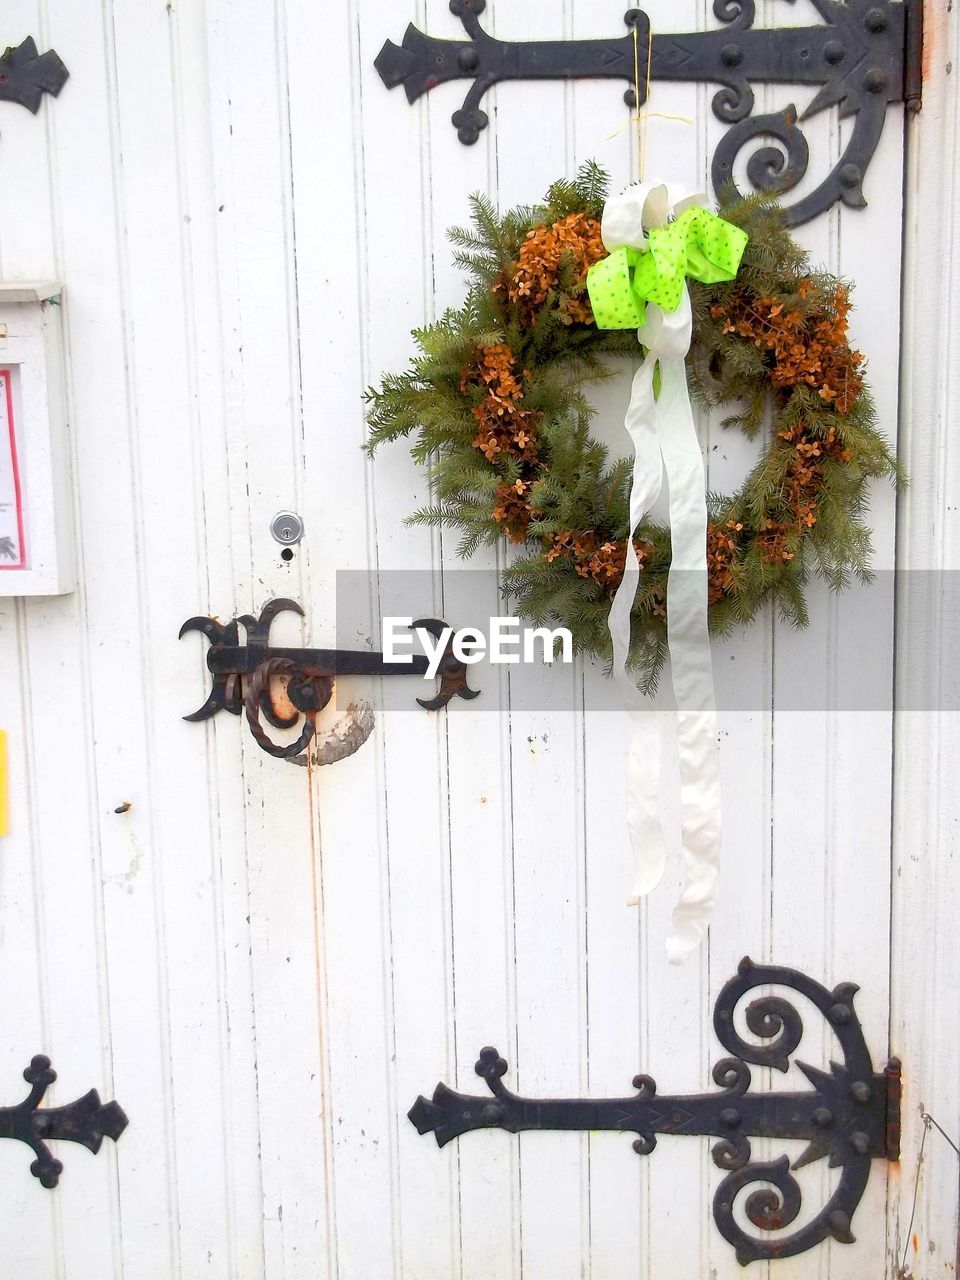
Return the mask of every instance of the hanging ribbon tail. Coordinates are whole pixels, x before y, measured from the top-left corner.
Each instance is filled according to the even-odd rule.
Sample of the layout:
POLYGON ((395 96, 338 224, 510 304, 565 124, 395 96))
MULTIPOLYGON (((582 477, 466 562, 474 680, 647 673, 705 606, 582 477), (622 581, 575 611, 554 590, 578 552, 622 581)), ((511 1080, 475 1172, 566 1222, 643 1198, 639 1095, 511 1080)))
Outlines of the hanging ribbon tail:
MULTIPOLYGON (((666 950, 671 963, 681 964, 702 942, 717 904, 722 826, 718 728, 708 624, 707 525, 704 464, 690 403, 684 360, 671 359, 661 363, 662 387, 658 408, 661 450, 670 492, 672 559, 668 585, 668 634, 674 694, 677 707, 677 735, 681 790, 682 847, 686 880, 673 919, 666 950)), ((689 297, 680 311, 689 315, 689 297)))
POLYGON ((632 738, 628 758, 627 781, 627 800, 628 828, 635 867, 634 883, 627 905, 634 908, 661 883, 665 871, 667 852, 663 827, 659 809, 659 783, 662 767, 662 753, 660 727, 657 715, 649 712, 634 712, 632 738))
MULTIPOLYGON (((632 609, 640 579, 639 563, 633 539, 628 537, 624 576, 612 603, 608 622, 613 648, 615 676, 633 720, 633 734, 628 757, 627 776, 628 829, 636 867, 635 883, 627 905, 634 906, 661 882, 666 864, 666 843, 659 811, 660 735, 656 718, 650 715, 628 671, 630 653, 632 609)), ((656 424, 656 403, 654 391, 655 354, 649 354, 635 376, 625 425, 635 451, 630 503, 630 527, 634 531, 660 495, 663 471, 656 424)))
POLYGON ((708 283, 735 279, 747 241, 745 233, 699 206, 700 200, 655 183, 631 187, 604 207, 602 235, 610 257, 590 269, 588 287, 597 326, 604 329, 636 328, 647 355, 635 379, 626 424, 635 452, 625 573, 609 614, 615 674, 635 723, 628 762, 628 827, 636 862, 636 878, 630 901, 634 905, 661 882, 666 862, 666 846, 659 808, 661 749, 657 716, 643 709, 643 700, 628 673, 632 612, 641 573, 633 541, 637 527, 658 499, 665 473, 669 484, 672 559, 667 591, 668 639, 676 704, 685 881, 666 948, 671 963, 682 963, 703 940, 716 904, 720 860, 721 820, 718 735, 708 626, 707 521, 704 468, 687 387, 685 361, 691 342, 692 313, 687 276, 708 283), (654 391, 654 373, 659 365, 661 380, 659 398, 654 391))

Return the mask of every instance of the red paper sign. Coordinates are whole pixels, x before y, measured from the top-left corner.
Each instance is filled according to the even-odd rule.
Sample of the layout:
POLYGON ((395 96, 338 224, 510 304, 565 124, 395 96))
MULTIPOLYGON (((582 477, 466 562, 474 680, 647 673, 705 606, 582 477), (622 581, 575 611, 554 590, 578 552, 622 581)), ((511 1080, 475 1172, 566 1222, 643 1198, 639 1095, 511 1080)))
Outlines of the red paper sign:
POLYGON ((23 500, 18 464, 12 380, 12 370, 0 370, 0 571, 26 568, 23 500))

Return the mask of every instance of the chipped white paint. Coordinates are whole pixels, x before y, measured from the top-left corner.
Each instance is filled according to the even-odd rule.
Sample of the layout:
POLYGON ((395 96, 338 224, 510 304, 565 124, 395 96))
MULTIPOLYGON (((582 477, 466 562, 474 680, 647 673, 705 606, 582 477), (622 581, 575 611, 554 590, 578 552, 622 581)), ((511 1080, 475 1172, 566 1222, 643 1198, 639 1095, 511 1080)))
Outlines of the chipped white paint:
MULTIPOLYGON (((803 636, 769 619, 717 651, 726 700, 761 709, 726 715, 723 743, 727 828, 724 900, 707 950, 679 973, 662 962, 674 882, 634 915, 621 905, 630 879, 620 762, 628 721, 581 710, 598 671, 544 672, 571 709, 547 714, 513 700, 503 671, 482 669, 483 699, 436 718, 390 710, 390 690, 350 690, 376 699, 378 727, 362 752, 313 777, 264 757, 231 717, 200 728, 178 719, 204 697, 202 648, 175 635, 191 613, 248 613, 272 596, 295 596, 307 606, 306 640, 332 641, 336 570, 422 567, 434 573, 436 611, 459 623, 496 601, 465 596, 450 543, 402 522, 427 494, 403 448, 363 459, 362 388, 409 358, 409 333, 461 294, 443 234, 480 187, 506 205, 534 199, 550 180, 594 155, 626 181, 633 152, 616 85, 505 85, 488 135, 472 150, 455 142, 450 87, 412 108, 378 82, 373 57, 409 20, 455 34, 447 1, 316 0, 6 0, 2 37, 55 46, 73 73, 60 98, 34 116, 0 103, 0 279, 62 279, 81 588, 62 600, 0 603, 0 725, 10 730, 12 835, 0 842, 0 1098, 16 1097, 21 1067, 41 1048, 59 1067, 58 1100, 95 1085, 127 1108, 132 1123, 115 1152, 68 1152, 62 1190, 48 1196, 28 1178, 24 1151, 0 1142, 0 1180, 10 1221, 2 1270, 30 1279, 513 1280, 729 1280, 740 1271, 710 1222, 714 1170, 705 1141, 664 1141, 646 1163, 618 1136, 476 1134, 440 1152, 404 1119, 412 1099, 441 1079, 470 1086, 477 1049, 497 1043, 524 1091, 619 1093, 641 1068, 676 1090, 709 1087, 712 999, 743 953, 862 984, 861 1013, 877 1058, 887 1049, 890 1003, 891 801, 896 800, 894 1048, 907 1055, 911 1096, 954 1125, 956 1016, 942 1023, 934 1056, 916 1006, 950 960, 948 896, 949 726, 901 728, 895 797, 891 796, 892 714, 789 712, 800 681, 818 706, 838 696, 865 657, 850 600, 826 601, 803 636), (303 513, 307 536, 287 565, 268 527, 281 508, 303 513), (928 807, 926 758, 941 751, 941 813, 928 807), (926 866, 939 844, 939 890, 922 891, 926 866), (924 928, 944 939, 924 961, 924 928)), ((894 111, 869 178, 870 212, 833 214, 803 232, 816 257, 858 281, 857 341, 868 354, 885 430, 896 433, 901 137, 894 111)), ((929 421, 949 461, 948 383, 922 374, 909 383, 908 462, 916 481, 902 505, 906 564, 946 555, 949 464, 934 472, 929 421)), ((856 1223, 860 1242, 752 1274, 842 1280, 888 1276, 915 1144, 912 1132, 886 1227, 887 1177, 879 1166, 856 1223)), ((701 182, 719 132, 705 87, 657 85, 656 110, 698 122, 651 121, 649 170, 701 182)), ((495 0, 486 18, 502 36, 592 36, 618 29, 622 11, 590 0, 495 0)), ((954 1256, 955 1167, 938 1151, 937 1182, 925 1184, 920 1238, 938 1266, 954 1256)), ((752 447, 705 423, 712 487, 730 490, 752 460, 752 447)), ((908 191, 934 257, 948 232, 922 211, 951 173, 933 163, 908 191)), ((879 488, 873 506, 878 566, 894 564, 894 496, 879 488)), ((680 31, 712 23, 706 0, 671 0, 661 21, 680 31)), ((621 450, 622 381, 601 391, 599 431, 621 450)), ((842 127, 824 116, 809 130, 815 166, 840 153, 842 127)), ((870 637, 871 658, 893 679, 893 624, 870 637)), ((942 75, 937 146, 952 145, 955 102, 942 75)), ((372 603, 368 634, 408 601, 372 603)), ((943 316, 956 270, 938 275, 943 316)), ((919 303, 907 347, 925 340, 919 303)), ((790 8, 791 23, 815 18, 806 2, 790 8)), ((828 1176, 814 1169, 804 1184, 815 1195, 828 1176)), ((813 1059, 830 1047, 813 1028, 813 1059)), ((763 21, 786 20, 770 0, 763 21)))

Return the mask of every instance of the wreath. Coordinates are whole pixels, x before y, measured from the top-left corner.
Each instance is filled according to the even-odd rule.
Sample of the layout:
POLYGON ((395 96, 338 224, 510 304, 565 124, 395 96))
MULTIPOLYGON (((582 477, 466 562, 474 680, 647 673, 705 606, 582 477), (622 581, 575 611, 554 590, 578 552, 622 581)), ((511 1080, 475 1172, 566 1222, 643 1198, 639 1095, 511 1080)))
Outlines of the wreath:
MULTIPOLYGON (((499 214, 485 196, 472 197, 473 228, 451 230, 457 262, 471 277, 465 304, 414 335, 420 352, 410 367, 367 392, 370 454, 386 441, 415 434, 412 456, 429 470, 434 502, 410 516, 413 523, 456 527, 462 557, 505 538, 520 548, 503 571, 503 589, 520 615, 534 624, 568 627, 578 653, 610 659, 607 613, 625 570, 632 463, 614 460, 589 431, 593 412, 585 390, 639 353, 635 331, 601 331, 595 323, 586 284, 588 269, 606 257, 600 221, 608 190, 608 175, 592 162, 573 180, 554 183, 542 204, 499 214)), ((865 520, 869 479, 899 475, 895 457, 879 430, 864 376, 864 359, 849 343, 850 285, 812 268, 767 197, 725 203, 719 213, 750 236, 739 273, 733 282, 707 285, 690 280, 694 332, 686 367, 691 395, 704 408, 731 407, 723 425, 769 441, 765 453, 733 497, 710 495, 707 553, 710 631, 717 636, 752 621, 766 604, 774 601, 782 617, 802 627, 809 620, 804 591, 813 571, 838 590, 870 576, 871 537, 865 520)), ((633 607, 630 660, 647 690, 655 687, 666 653, 666 600, 671 551, 669 529, 648 520, 632 531, 642 576, 633 607)))

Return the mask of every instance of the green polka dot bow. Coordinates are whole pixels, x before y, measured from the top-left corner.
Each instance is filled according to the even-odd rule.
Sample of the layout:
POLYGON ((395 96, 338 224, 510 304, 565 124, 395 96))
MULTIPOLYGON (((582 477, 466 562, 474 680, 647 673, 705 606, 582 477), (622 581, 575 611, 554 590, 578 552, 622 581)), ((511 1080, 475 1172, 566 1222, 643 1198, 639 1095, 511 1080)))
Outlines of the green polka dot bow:
POLYGON ((737 276, 748 238, 744 231, 698 205, 689 208, 673 221, 648 231, 643 249, 623 244, 589 270, 587 283, 597 327, 605 331, 638 328, 646 324, 646 303, 654 303, 667 312, 674 312, 680 305, 688 277, 709 284, 733 280, 737 276))

